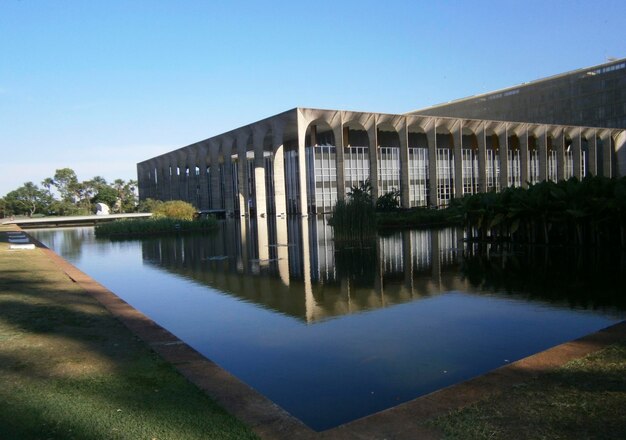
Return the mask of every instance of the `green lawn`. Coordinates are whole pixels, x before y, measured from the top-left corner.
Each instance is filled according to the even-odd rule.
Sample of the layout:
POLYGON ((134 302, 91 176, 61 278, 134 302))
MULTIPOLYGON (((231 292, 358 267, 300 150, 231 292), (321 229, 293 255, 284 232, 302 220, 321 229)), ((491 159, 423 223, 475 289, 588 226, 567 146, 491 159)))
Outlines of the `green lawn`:
POLYGON ((39 250, 9 251, 4 232, 0 233, 0 439, 248 439, 257 438, 247 427, 223 410, 197 388, 188 382, 66 276, 39 250))
POLYGON ((576 360, 526 383, 515 387, 501 394, 432 421, 430 425, 442 430, 447 439, 626 439, 626 342, 613 345, 582 359, 576 360))

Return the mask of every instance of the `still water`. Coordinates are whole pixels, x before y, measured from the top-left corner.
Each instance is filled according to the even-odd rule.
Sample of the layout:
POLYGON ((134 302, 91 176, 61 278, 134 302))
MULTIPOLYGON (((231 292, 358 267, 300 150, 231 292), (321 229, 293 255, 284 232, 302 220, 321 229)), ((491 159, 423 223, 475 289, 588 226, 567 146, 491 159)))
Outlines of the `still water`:
POLYGON ((624 319, 626 299, 620 287, 626 283, 625 256, 539 248, 509 249, 464 245, 461 232, 454 229, 405 231, 379 237, 368 249, 335 251, 331 229, 322 218, 249 221, 223 221, 217 234, 120 241, 95 239, 92 228, 63 229, 31 231, 37 238, 175 335, 262 393, 315 430, 328 429, 475 376, 563 342, 588 334, 624 319))

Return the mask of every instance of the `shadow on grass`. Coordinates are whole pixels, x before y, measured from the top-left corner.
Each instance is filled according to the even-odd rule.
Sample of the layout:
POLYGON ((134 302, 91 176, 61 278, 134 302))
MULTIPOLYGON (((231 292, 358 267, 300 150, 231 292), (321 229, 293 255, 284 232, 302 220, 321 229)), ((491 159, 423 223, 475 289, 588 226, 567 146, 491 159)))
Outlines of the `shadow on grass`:
MULTIPOLYGON (((0 389, 0 439, 25 439, 44 438, 57 439, 144 438, 255 438, 250 431, 177 373, 93 299, 63 276, 50 280, 32 278, 30 271, 25 269, 9 269, 5 263, 1 265, 0 281, 0 380, 4 385, 0 389)), ((41 274, 36 266, 33 273, 41 274)))

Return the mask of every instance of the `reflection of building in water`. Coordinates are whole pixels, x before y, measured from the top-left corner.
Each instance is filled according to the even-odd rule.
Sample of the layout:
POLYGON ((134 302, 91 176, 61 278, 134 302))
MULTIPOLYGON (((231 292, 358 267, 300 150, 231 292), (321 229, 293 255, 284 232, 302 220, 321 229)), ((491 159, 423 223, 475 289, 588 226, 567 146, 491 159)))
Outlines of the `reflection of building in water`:
POLYGON ((215 235, 152 239, 143 242, 143 260, 215 288, 227 294, 260 304, 268 308, 309 322, 410 301, 451 290, 465 290, 465 284, 455 275, 461 256, 457 249, 457 241, 463 235, 455 229, 408 231, 378 238, 376 244, 369 249, 335 252, 331 228, 322 217, 298 218, 265 219, 259 224, 255 219, 238 221, 232 220, 221 222, 221 231, 215 235))

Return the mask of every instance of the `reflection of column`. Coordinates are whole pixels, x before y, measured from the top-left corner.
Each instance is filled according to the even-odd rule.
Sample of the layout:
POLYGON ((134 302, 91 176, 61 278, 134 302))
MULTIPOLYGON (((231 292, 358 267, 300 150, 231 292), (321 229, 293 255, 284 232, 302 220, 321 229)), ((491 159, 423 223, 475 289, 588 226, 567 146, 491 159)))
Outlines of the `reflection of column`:
POLYGON ((303 217, 300 220, 301 224, 302 238, 302 253, 303 273, 306 318, 307 323, 312 322, 314 318, 315 306, 316 306, 314 297, 312 292, 311 273, 310 260, 311 258, 309 244, 310 238, 309 227, 307 218, 303 217))
POLYGON ((283 283, 288 287, 290 283, 289 264, 289 249, 290 251, 288 240, 287 220, 284 216, 276 219, 276 254, 278 259, 277 263, 279 275, 283 283))
POLYGON ((267 218, 264 216, 260 217, 257 217, 256 226, 257 224, 257 239, 258 251, 259 265, 265 266, 269 264, 269 250, 268 227, 267 218))
POLYGON ((441 281, 441 257, 440 252, 439 231, 432 231, 431 238, 431 246, 432 268, 432 277, 436 284, 439 288, 441 281))
POLYGON ((413 249, 411 241, 411 232, 408 230, 404 230, 402 233, 403 259, 404 277, 404 284, 409 290, 412 298, 413 296, 413 249))
POLYGON ((521 184, 523 188, 527 188, 527 182, 529 181, 528 164, 528 131, 526 127, 522 134, 518 134, 518 138, 520 150, 520 176, 521 184))
POLYGON ((248 243, 249 235, 248 220, 242 217, 239 222, 240 226, 240 232, 241 254, 241 259, 240 264, 238 268, 242 273, 247 273, 249 269, 248 252, 248 243))
POLYGON ((374 286, 374 290, 379 294, 380 298, 380 306, 385 308, 384 286, 384 282, 383 278, 384 274, 384 261, 385 255, 383 249, 382 243, 383 237, 376 237, 375 241, 376 245, 376 272, 374 286))

